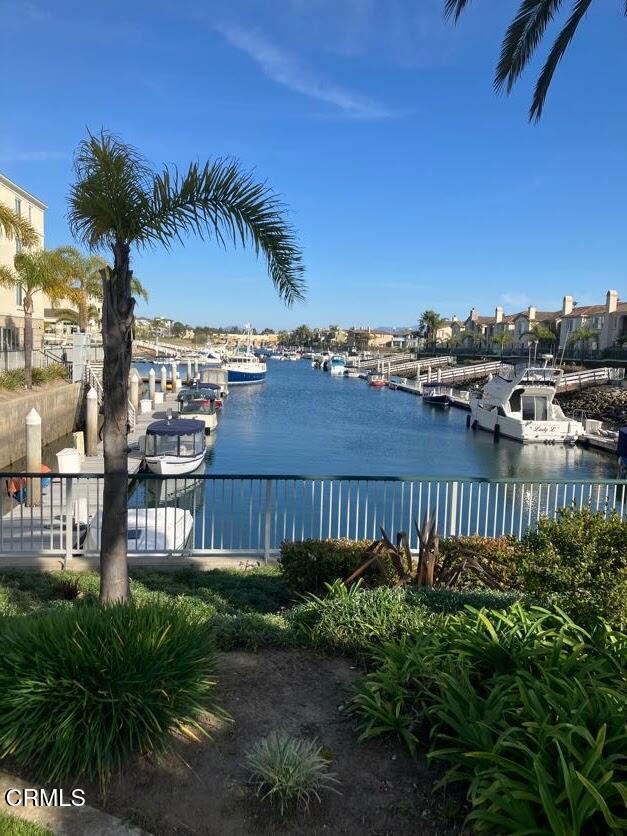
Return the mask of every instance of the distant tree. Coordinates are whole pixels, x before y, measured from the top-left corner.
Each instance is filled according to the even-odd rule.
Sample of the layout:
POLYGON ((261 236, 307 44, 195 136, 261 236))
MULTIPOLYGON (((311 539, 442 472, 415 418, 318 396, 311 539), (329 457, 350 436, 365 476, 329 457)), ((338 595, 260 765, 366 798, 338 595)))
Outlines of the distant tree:
POLYGON ((182 338, 188 330, 186 325, 179 321, 175 321, 172 326, 171 331, 172 335, 176 338, 182 338))
MULTIPOLYGON (((499 92, 505 88, 509 94, 523 71, 532 60, 545 35, 548 26, 565 4, 564 0, 521 0, 517 14, 507 30, 502 43, 500 57, 495 74, 494 87, 499 92)), ((570 14, 563 27, 554 41, 537 81, 529 113, 529 121, 537 121, 541 118, 547 94, 557 67, 570 45, 579 24, 592 4, 593 0, 569 0, 570 14)), ((457 21, 464 9, 469 4, 469 0, 445 0, 445 15, 457 21)), ((623 5, 627 15, 627 5, 623 5)))
POLYGON ((557 332, 542 323, 536 323, 526 332, 521 337, 521 339, 528 341, 539 343, 545 343, 551 346, 553 351, 558 340, 557 332))
POLYGON ((289 344, 290 337, 290 333, 285 330, 280 330, 277 334, 277 340, 278 344, 285 346, 289 344))
POLYGON ((421 315, 419 321, 419 327, 421 330, 425 339, 425 343, 430 343, 435 347, 437 339, 437 330, 441 327, 445 320, 435 310, 427 309, 421 315))
POLYGON ((271 328, 264 328, 261 333, 263 335, 267 335, 275 333, 273 332, 275 331, 271 328))
POLYGON ((69 265, 59 249, 53 250, 24 251, 14 256, 14 269, 0 265, 0 287, 21 289, 24 314, 24 338, 25 382, 28 389, 32 388, 33 315, 34 297, 39 293, 47 295, 53 303, 58 302, 65 298, 73 300, 73 292, 71 287, 69 265))
POLYGON ((492 343, 500 347, 500 354, 501 358, 503 357, 504 349, 506 345, 511 345, 513 338, 511 332, 507 331, 503 331, 492 336, 492 343))
POLYGON ((582 326, 582 327, 572 332, 568 338, 568 342, 575 344, 579 344, 580 348, 580 356, 582 361, 584 360, 590 341, 598 339, 598 331, 586 326, 582 326))
POLYGON ((292 345, 299 346, 308 346, 311 342, 313 335, 311 330, 307 325, 303 324, 292 331, 290 335, 290 341, 292 345))

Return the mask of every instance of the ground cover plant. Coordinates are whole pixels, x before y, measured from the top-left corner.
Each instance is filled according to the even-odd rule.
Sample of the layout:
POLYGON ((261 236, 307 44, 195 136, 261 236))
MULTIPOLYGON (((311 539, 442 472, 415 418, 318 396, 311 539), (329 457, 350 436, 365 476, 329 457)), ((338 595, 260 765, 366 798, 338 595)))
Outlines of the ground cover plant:
POLYGON ((321 793, 326 790, 337 791, 337 778, 329 769, 331 761, 324 753, 322 747, 314 740, 294 737, 279 730, 258 741, 247 754, 246 762, 258 796, 275 804, 282 816, 299 808, 308 810, 312 800, 321 801, 321 793))
POLYGON ((426 624, 419 635, 373 649, 372 668, 355 693, 350 707, 359 720, 363 738, 395 733, 411 751, 428 750, 430 759, 443 762, 448 768, 442 784, 462 783, 472 808, 467 822, 474 830, 498 833, 619 833, 626 827, 625 810, 627 767, 626 697, 627 637, 601 622, 589 633, 564 614, 518 603, 506 610, 470 610, 426 624))
POLYGON ((103 608, 79 604, 36 614, 29 618, 5 618, 0 621, 0 640, 4 649, 0 659, 0 758, 10 757, 18 766, 47 781, 97 779, 104 787, 113 773, 134 754, 163 751, 173 730, 192 736, 203 731, 198 721, 204 712, 218 712, 215 697, 215 652, 207 622, 186 605, 153 602, 149 605, 114 605, 103 608))
MULTIPOLYGON (((36 386, 40 386, 58 380, 63 380, 67 379, 67 372, 65 367, 60 364, 52 364, 43 368, 32 368, 32 383, 36 386)), ((4 389, 12 391, 20 389, 26 388, 26 378, 24 369, 17 369, 0 374, 0 389, 4 389)))
POLYGON ((38 824, 27 821, 23 819, 0 812, 0 833, 3 836, 53 836, 52 831, 38 824))

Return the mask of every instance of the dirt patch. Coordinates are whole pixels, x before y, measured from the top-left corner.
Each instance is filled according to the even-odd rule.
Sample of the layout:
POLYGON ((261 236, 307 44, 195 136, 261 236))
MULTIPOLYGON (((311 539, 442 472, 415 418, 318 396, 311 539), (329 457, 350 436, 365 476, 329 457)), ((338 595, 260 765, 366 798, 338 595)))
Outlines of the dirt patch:
POLYGON ((249 834, 374 834, 379 836, 428 833, 445 834, 462 832, 448 813, 459 813, 459 802, 440 793, 431 796, 435 774, 422 758, 415 763, 393 741, 358 742, 351 718, 341 710, 349 687, 360 675, 345 659, 327 657, 308 651, 265 651, 259 654, 236 652, 221 655, 218 675, 220 700, 235 722, 231 725, 216 724, 213 741, 195 745, 181 744, 160 763, 143 760, 113 782, 105 806, 109 812, 127 819, 159 836, 178 834, 211 834, 230 836, 249 834), (248 783, 243 759, 248 748, 262 736, 281 728, 297 736, 315 737, 334 756, 332 769, 341 781, 341 795, 325 793, 323 803, 293 817, 288 823, 282 822, 254 794, 248 783))

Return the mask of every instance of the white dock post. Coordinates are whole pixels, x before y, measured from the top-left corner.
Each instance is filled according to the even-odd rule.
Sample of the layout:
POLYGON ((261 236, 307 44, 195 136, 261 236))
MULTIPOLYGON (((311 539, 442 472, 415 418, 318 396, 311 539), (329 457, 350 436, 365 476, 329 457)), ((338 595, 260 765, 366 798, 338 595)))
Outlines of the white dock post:
MULTIPOLYGON (((25 418, 26 430, 26 470, 30 473, 41 473, 42 445, 42 435, 41 418, 36 409, 32 408, 25 418)), ((41 497, 41 479, 30 479, 27 490, 26 505, 32 507, 39 506, 41 497)))
POLYGON ((174 380, 174 390, 175 392, 179 392, 182 386, 182 381, 180 376, 178 375, 177 374, 174 380))
POLYGON ((187 359, 187 377, 188 381, 192 379, 192 363, 191 359, 187 359))
POLYGON ((91 387, 87 393, 86 398, 86 456, 95 456, 97 451, 98 437, 98 402, 96 388, 91 387))
POLYGON ((438 367, 437 372, 437 382, 439 383, 441 382, 442 372, 440 367, 438 367))
POLYGON ((428 365, 427 368, 427 382, 430 383, 432 378, 432 369, 431 365, 428 365))
POLYGON ((176 379, 178 372, 178 364, 174 361, 172 361, 171 366, 171 374, 172 390, 174 390, 175 379, 176 379))
POLYGON ((155 368, 151 368, 149 374, 149 397, 151 401, 152 408, 154 409, 155 403, 156 379, 156 373, 154 369, 155 368))
POLYGON ((161 386, 161 390, 163 394, 163 399, 165 403, 165 399, 167 390, 167 370, 165 364, 161 368, 161 378, 160 382, 161 386))
POLYGON ((136 369, 132 369, 130 374, 129 387, 129 398, 132 405, 137 413, 139 410, 139 376, 136 369))
POLYGON ((199 369, 199 362, 198 358, 195 358, 193 362, 194 362, 194 377, 196 378, 198 377, 199 369))
POLYGON ((449 508, 448 531, 447 533, 449 537, 455 537, 457 533, 458 505, 458 495, 459 483, 456 481, 451 482, 449 498, 449 508))

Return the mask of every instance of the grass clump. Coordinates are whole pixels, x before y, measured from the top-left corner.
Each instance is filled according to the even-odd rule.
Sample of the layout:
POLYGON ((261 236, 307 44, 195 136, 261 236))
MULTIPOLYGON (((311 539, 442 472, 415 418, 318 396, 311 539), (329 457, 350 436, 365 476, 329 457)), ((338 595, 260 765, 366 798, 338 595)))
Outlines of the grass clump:
POLYGON ((422 746, 429 751, 429 758, 445 763, 447 771, 442 784, 462 783, 472 809, 467 821, 475 830, 494 833, 533 833, 594 834, 623 832, 625 827, 625 778, 627 774, 627 700, 627 637, 600 623, 589 633, 563 613, 517 603, 505 611, 469 610, 426 626, 417 637, 390 643, 373 651, 372 668, 360 684, 350 705, 360 724, 363 739, 389 733, 397 734, 413 754, 422 746))
POLYGON ((0 757, 10 757, 19 765, 46 781, 98 779, 104 787, 112 773, 134 754, 161 751, 166 747, 170 733, 177 730, 189 735, 200 728, 198 720, 203 711, 217 711, 214 685, 215 653, 207 623, 183 605, 153 602, 149 606, 117 605, 101 608, 78 603, 28 618, 8 618, 0 622, 0 640, 4 651, 0 656, 0 757))
MULTIPOLYGON (((58 380, 67 380, 67 369, 61 364, 52 364, 43 368, 32 368, 32 381, 34 386, 43 385, 58 380)), ((17 369, 0 374, 0 389, 14 391, 25 387, 26 383, 24 369, 17 369)))
POLYGON ((13 816, 0 812, 0 833, 3 836, 54 836, 52 831, 38 824, 13 816))
POLYGON ((258 795, 263 800, 267 799, 277 805, 281 815, 297 808, 308 810, 312 800, 321 801, 320 793, 324 790, 336 791, 337 777, 329 771, 330 761, 316 741, 293 737, 284 732, 275 732, 258 741, 247 754, 246 762, 258 795))

